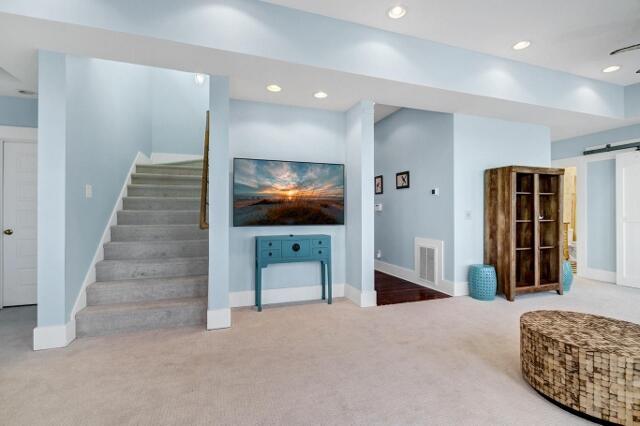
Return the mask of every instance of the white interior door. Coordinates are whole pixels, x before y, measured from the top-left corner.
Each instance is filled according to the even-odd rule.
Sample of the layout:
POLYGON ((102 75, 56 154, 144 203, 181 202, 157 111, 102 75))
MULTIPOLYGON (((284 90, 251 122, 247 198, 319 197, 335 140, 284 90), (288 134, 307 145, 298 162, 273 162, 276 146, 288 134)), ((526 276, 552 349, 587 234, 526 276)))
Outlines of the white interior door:
POLYGON ((30 143, 4 142, 3 155, 3 172, 2 235, 2 252, 3 306, 9 306, 31 304, 35 304, 37 300, 36 295, 37 282, 36 277, 36 255, 37 251, 36 228, 36 144, 30 143))
POLYGON ((640 287, 640 151, 616 155, 616 205, 617 227, 617 283, 620 285, 640 287))

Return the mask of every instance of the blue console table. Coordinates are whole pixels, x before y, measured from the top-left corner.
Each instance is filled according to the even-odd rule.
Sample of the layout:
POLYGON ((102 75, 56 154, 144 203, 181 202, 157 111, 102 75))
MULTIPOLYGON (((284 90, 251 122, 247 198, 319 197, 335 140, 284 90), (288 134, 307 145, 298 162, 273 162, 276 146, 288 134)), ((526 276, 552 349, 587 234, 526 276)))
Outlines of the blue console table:
POLYGON ((300 262, 320 262, 321 267, 322 291, 322 299, 328 298, 328 305, 332 303, 331 256, 331 237, 327 235, 293 235, 261 236, 255 237, 256 264, 255 269, 255 304, 258 311, 262 311, 262 270, 270 264, 300 262), (324 296, 327 289, 328 297, 324 296))

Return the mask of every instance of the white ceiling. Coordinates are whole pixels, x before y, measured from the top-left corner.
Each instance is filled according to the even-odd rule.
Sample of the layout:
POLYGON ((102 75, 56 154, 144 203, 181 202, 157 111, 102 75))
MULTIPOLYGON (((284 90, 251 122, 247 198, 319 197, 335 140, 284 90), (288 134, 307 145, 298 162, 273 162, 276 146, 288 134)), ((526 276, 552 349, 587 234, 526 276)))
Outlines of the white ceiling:
POLYGON ((640 0, 413 0, 262 0, 272 3, 386 30, 494 55, 622 85, 627 85, 640 82, 640 74, 634 74, 640 67, 640 50, 611 57, 609 52, 628 45, 640 43, 640 0), (386 10, 398 4, 405 6, 409 12, 400 21, 387 18, 386 10), (520 40, 530 40, 533 44, 526 50, 514 51, 511 46, 520 40), (605 74, 600 71, 604 68, 616 64, 623 68, 615 73, 605 74))

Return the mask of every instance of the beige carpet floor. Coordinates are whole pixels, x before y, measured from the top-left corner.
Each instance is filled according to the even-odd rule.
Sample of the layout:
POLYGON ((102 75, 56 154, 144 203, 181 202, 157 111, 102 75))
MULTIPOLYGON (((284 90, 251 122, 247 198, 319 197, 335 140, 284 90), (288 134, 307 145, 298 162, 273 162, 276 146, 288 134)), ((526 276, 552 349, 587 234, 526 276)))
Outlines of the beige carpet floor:
POLYGON ((178 329, 107 337, 78 339, 65 349, 32 352, 31 335, 35 322, 35 308, 11 308, 0 311, 0 424, 15 425, 234 424, 294 424, 371 425, 376 424, 493 425, 567 425, 588 423, 544 400, 522 380, 519 365, 519 316, 525 311, 544 308, 576 310, 640 322, 640 290, 580 280, 570 293, 562 297, 553 293, 524 296, 512 304, 500 298, 493 302, 479 302, 465 297, 361 309, 343 299, 330 306, 318 303, 270 307, 259 313, 246 309, 232 311, 232 329, 208 332, 198 328, 178 329))

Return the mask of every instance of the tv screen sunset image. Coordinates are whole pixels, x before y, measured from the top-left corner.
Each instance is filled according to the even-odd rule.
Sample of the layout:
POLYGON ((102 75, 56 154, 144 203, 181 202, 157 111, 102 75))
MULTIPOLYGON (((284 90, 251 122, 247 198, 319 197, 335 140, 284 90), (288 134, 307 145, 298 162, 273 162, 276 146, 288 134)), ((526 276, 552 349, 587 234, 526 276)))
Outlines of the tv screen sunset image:
POLYGON ((235 158, 234 163, 233 199, 234 205, 234 226, 302 225, 315 225, 344 224, 344 165, 335 164, 313 163, 247 159, 235 158))

